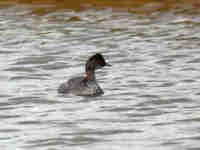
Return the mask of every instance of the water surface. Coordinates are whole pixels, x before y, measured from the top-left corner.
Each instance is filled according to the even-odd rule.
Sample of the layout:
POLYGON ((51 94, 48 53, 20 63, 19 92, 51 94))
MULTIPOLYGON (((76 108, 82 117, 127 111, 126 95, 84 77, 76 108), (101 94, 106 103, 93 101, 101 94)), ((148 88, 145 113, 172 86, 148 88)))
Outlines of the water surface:
POLYGON ((40 14, 33 12, 41 6, 25 5, 16 5, 0 8, 0 80, 1 84, 0 91, 0 120, 0 145, 2 150, 9 150, 14 149, 25 150, 29 149, 36 150, 86 149, 101 150, 128 150, 132 149, 139 150, 178 150, 195 150, 200 149, 199 141, 200 137, 200 104, 199 100, 200 96, 200 53, 199 49, 200 31, 200 21, 199 10, 188 7, 173 9, 169 11, 158 11, 150 13, 136 13, 125 10, 108 8, 100 9, 91 8, 81 11, 69 9, 62 9, 40 14), (84 65, 87 58, 97 52, 101 52, 112 66, 97 72, 97 78, 105 94, 99 97, 83 97, 57 94, 57 86, 72 76, 84 73, 84 65))

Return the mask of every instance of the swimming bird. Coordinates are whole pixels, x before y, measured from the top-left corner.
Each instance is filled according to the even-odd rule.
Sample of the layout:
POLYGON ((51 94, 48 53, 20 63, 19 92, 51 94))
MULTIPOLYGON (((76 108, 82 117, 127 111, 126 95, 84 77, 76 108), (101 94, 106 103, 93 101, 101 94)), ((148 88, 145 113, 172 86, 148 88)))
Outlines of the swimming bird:
POLYGON ((90 57, 87 61, 85 67, 85 72, 86 72, 85 76, 78 77, 74 77, 68 80, 68 81, 61 84, 58 89, 58 93, 62 93, 64 94, 71 93, 75 95, 84 96, 95 96, 99 95, 104 94, 103 90, 101 88, 98 83, 97 83, 95 74, 95 70, 103 68, 105 66, 112 66, 106 62, 102 54, 98 53, 96 53, 96 54, 90 57))

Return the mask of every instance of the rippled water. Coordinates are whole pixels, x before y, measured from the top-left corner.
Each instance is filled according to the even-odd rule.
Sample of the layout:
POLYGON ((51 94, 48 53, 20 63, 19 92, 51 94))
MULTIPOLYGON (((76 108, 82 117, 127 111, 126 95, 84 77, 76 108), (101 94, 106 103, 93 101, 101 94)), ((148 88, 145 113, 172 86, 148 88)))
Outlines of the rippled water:
POLYGON ((200 150, 200 50, 200 16, 192 9, 178 9, 165 12, 157 12, 150 14, 136 14, 118 9, 91 9, 83 11, 61 10, 41 15, 36 15, 31 12, 35 6, 19 5, 0 9, 0 80, 1 84, 0 91, 0 144, 1 150, 25 150, 29 149, 38 150, 84 149, 101 150, 177 150, 200 150), (105 94, 99 97, 82 97, 57 94, 57 87, 70 77, 84 72, 84 65, 87 58, 97 52, 101 52, 113 66, 97 72, 97 78, 105 94))

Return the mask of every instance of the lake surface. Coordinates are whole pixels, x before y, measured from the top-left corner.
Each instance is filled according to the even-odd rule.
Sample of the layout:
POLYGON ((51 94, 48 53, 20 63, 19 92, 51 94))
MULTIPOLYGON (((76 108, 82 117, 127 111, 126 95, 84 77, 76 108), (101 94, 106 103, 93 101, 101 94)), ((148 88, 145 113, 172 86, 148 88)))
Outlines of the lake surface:
POLYGON ((174 9, 167 11, 157 11, 150 13, 137 13, 116 8, 109 8, 99 9, 91 8, 80 11, 62 9, 48 12, 48 7, 40 9, 40 6, 24 5, 17 5, 0 8, 0 84, 0 144, 1 150, 62 150, 66 149, 81 150, 175 150, 200 150, 200 144, 200 26, 200 16, 199 10, 188 7, 174 9), (98 97, 83 97, 57 94, 57 89, 59 85, 73 76, 84 74, 84 66, 87 59, 97 51, 103 54, 112 67, 97 71, 97 79, 105 94, 98 97), (35 8, 39 11, 34 13, 35 8))

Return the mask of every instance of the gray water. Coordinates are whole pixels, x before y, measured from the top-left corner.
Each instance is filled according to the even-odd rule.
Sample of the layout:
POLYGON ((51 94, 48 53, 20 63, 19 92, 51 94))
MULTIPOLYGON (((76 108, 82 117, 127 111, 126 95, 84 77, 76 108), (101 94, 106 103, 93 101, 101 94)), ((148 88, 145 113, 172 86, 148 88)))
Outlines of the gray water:
POLYGON ((197 10, 173 10, 166 12, 157 12, 150 14, 135 14, 128 11, 108 8, 99 10, 91 9, 83 11, 61 10, 41 15, 31 14, 34 7, 20 5, 20 6, 0 8, 0 84, 0 144, 1 150, 61 150, 65 149, 82 150, 179 150, 200 150, 200 37, 200 17, 197 10), (97 52, 103 54, 112 67, 97 71, 97 78, 105 94, 98 97, 83 97, 57 94, 57 87, 72 76, 83 74, 86 59, 97 52))

